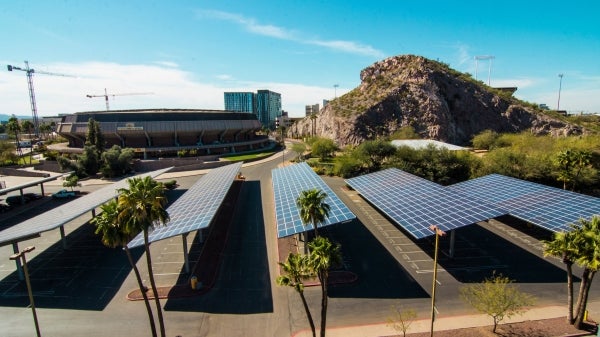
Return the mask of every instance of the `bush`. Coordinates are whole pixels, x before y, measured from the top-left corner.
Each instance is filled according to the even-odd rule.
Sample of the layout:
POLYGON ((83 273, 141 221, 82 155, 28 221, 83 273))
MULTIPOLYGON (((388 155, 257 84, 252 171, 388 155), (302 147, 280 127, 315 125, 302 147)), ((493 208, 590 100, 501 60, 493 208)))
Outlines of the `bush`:
POLYGON ((163 182, 164 187, 167 189, 171 190, 177 187, 177 181, 175 180, 169 180, 171 181, 163 182))

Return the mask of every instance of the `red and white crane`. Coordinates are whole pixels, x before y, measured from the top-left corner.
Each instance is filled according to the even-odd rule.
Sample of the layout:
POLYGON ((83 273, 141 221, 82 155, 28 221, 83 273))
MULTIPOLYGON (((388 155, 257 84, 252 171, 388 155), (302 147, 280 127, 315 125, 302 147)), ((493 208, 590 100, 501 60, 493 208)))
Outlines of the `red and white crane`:
POLYGON ((151 95, 154 93, 150 92, 130 93, 110 94, 107 93, 107 89, 105 87, 104 92, 104 94, 98 95, 89 95, 91 94, 86 95, 86 97, 91 98, 100 97, 104 97, 105 99, 106 106, 106 110, 109 111, 109 96, 113 96, 113 100, 115 96, 121 96, 142 95, 151 95))

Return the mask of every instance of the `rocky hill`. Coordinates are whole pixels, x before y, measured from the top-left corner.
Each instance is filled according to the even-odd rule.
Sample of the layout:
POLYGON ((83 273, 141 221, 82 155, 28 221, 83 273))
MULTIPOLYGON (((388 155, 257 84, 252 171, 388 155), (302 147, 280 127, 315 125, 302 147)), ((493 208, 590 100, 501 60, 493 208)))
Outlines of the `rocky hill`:
POLYGON ((569 135, 584 133, 583 129, 547 115, 532 105, 515 99, 511 93, 489 87, 482 82, 474 79, 468 74, 458 72, 439 62, 412 55, 402 55, 393 57, 377 62, 361 71, 361 85, 344 95, 333 100, 312 119, 308 117, 290 127, 289 135, 310 135, 313 125, 317 135, 335 140, 339 146, 359 144, 363 141, 390 134, 402 127, 410 125, 424 138, 438 140, 460 145, 468 145, 473 136, 488 128, 498 132, 518 132, 529 130, 535 134, 569 135))

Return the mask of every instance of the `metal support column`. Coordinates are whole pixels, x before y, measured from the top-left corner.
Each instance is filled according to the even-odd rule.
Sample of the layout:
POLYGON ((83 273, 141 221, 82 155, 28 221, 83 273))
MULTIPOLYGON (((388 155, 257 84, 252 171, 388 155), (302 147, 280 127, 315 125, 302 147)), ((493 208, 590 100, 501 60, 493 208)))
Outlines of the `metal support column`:
POLYGON ((62 225, 59 227, 61 238, 63 249, 67 249, 67 244, 65 232, 64 227, 64 225, 62 225))
POLYGON ((457 230, 451 230, 450 233, 450 241, 449 254, 450 258, 453 258, 455 253, 455 231, 457 230))
POLYGON ((188 250, 187 243, 187 238, 189 233, 185 233, 183 234, 182 235, 182 240, 183 248, 184 262, 185 272, 189 274, 190 273, 189 262, 188 250))
MULTIPOLYGON (((19 280, 23 281, 24 279, 24 275, 23 270, 20 259, 16 259, 15 262, 18 276, 19 280)), ((18 254, 19 253, 19 249, 17 241, 12 244, 13 248, 13 252, 14 254, 18 254)))

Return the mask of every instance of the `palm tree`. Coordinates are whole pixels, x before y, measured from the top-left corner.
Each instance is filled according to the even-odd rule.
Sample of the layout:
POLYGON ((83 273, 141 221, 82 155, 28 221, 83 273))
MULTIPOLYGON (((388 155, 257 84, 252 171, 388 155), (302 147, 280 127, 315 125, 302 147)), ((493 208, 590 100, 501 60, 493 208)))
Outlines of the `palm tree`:
POLYGON ((118 205, 120 210, 118 219, 126 226, 126 231, 133 233, 143 232, 145 252, 150 282, 156 304, 161 336, 165 337, 165 329, 161 306, 154 278, 152 267, 152 263, 148 239, 149 231, 160 225, 165 225, 169 220, 169 216, 165 208, 167 200, 164 194, 164 185, 147 176, 143 178, 135 177, 127 180, 130 189, 119 189, 118 205))
POLYGON ((579 228, 575 237, 575 243, 579 248, 579 253, 575 261, 579 265, 584 268, 578 296, 574 325, 577 329, 581 329, 584 322, 584 318, 588 299, 589 291, 594 277, 600 266, 600 217, 594 216, 591 221, 580 219, 579 224, 579 228))
POLYGON ((318 236, 317 228, 319 224, 323 224, 329 215, 330 207, 327 203, 323 202, 327 196, 327 194, 321 190, 314 188, 316 189, 303 190, 297 200, 297 205, 299 209, 301 219, 304 225, 312 224, 314 228, 315 237, 318 236))
POLYGON ((18 136, 20 131, 21 131, 21 127, 17 118, 14 115, 8 119, 7 126, 7 130, 14 135, 16 143, 18 144, 19 140, 18 136))
POLYGON ((153 337, 157 337, 156 328, 152 311, 146 292, 147 288, 144 286, 138 269, 126 244, 134 237, 131 233, 127 232, 118 220, 119 210, 117 200, 113 200, 101 206, 102 213, 98 216, 89 221, 96 226, 95 234, 100 234, 102 243, 106 246, 110 248, 122 247, 126 253, 129 262, 133 269, 146 306, 152 334, 153 337))
POLYGON ((567 149, 559 152, 556 156, 555 161, 559 170, 557 178, 558 180, 563 182, 563 189, 567 190, 567 184, 572 182, 572 186, 571 190, 574 190, 580 177, 582 170, 590 165, 592 157, 591 153, 586 150, 577 150, 567 149))
POLYGON ((334 244, 328 239, 324 237, 317 237, 309 243, 310 252, 309 263, 311 267, 316 273, 320 281, 322 294, 321 305, 321 319, 320 336, 325 337, 326 327, 326 320, 328 301, 327 287, 329 275, 329 270, 331 267, 340 263, 342 258, 339 244, 334 244))
POLYGON ((300 296, 310 325, 313 337, 316 337, 316 334, 314 322, 304 294, 304 287, 303 280, 304 280, 313 275, 313 273, 309 267, 309 260, 307 255, 297 254, 290 253, 284 262, 279 262, 284 274, 276 278, 276 283, 281 286, 289 286, 294 288, 300 296))
MULTIPOLYGON (((583 268, 580 287, 577 300, 575 307, 574 318, 572 313, 572 285, 570 285, 569 294, 571 298, 569 303, 570 321, 576 328, 581 329, 584 319, 588 299, 589 291, 594 277, 600 266, 600 217, 595 216, 590 220, 580 219, 578 223, 571 226, 572 230, 568 233, 556 234, 554 240, 550 242, 545 242, 545 255, 560 256, 567 265, 568 273, 571 273, 570 266, 574 262, 583 268)), ((572 282, 572 279, 567 282, 572 282)))
POLYGON ((544 247, 544 256, 552 256, 560 258, 567 268, 567 286, 568 290, 567 294, 568 308, 568 314, 567 319, 569 324, 573 324, 574 320, 573 315, 573 274, 572 267, 579 253, 578 248, 574 243, 575 227, 574 230, 569 232, 556 232, 552 241, 543 241, 544 247))

